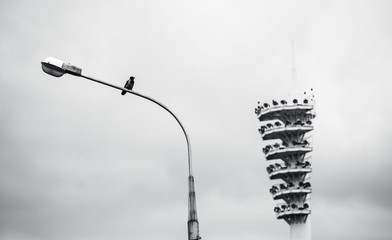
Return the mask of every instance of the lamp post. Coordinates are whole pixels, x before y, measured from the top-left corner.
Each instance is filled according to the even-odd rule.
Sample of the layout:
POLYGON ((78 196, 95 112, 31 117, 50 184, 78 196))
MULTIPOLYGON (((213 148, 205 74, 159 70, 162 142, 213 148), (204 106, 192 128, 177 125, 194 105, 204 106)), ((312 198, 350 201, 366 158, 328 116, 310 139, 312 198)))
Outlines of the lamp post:
POLYGON ((191 150, 190 141, 187 133, 184 127, 180 121, 174 113, 161 103, 149 97, 128 89, 113 85, 97 79, 83 75, 82 73, 82 69, 78 67, 62 61, 53 57, 49 57, 41 62, 41 66, 43 71, 48 74, 56 77, 60 77, 67 73, 76 76, 80 77, 105 85, 143 98, 155 103, 164 109, 172 115, 180 126, 184 134, 186 141, 187 145, 188 157, 188 179, 189 187, 188 210, 188 240, 197 240, 202 238, 199 235, 199 224, 197 216, 196 203, 195 189, 194 184, 194 179, 192 171, 192 167, 191 150))

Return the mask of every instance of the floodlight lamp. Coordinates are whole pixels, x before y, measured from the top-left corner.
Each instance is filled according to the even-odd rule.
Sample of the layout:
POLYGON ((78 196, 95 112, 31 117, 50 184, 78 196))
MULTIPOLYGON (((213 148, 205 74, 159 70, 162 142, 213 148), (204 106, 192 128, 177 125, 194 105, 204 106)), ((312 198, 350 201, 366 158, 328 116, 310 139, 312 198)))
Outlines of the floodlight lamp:
POLYGON ((56 77, 60 77, 66 73, 68 73, 77 76, 81 76, 82 69, 78 67, 65 63, 62 61, 53 57, 47 57, 46 59, 41 62, 42 70, 46 73, 48 74, 56 77))

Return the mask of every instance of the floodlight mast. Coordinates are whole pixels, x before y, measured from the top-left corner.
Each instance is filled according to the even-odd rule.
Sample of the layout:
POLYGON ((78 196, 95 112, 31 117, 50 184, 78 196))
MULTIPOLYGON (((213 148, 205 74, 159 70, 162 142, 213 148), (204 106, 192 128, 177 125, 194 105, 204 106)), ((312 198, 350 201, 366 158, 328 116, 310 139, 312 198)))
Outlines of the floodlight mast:
POLYGON ((194 182, 192 167, 191 146, 189 137, 183 125, 175 114, 163 104, 154 99, 131 90, 114 85, 82 74, 82 68, 70 64, 65 63, 58 59, 52 57, 48 57, 43 61, 41 63, 42 70, 46 73, 55 77, 61 77, 66 73, 93 81, 116 89, 127 92, 134 95, 141 97, 150 101, 158 105, 164 109, 172 115, 180 126, 184 134, 186 141, 187 146, 188 162, 188 181, 189 187, 188 210, 188 240, 196 240, 201 239, 199 232, 199 224, 197 216, 196 201, 194 182))
POLYGON ((265 142, 263 150, 267 161, 274 161, 266 169, 270 179, 275 181, 279 179, 282 181, 272 186, 269 190, 274 200, 280 201, 274 209, 277 219, 284 219, 290 226, 290 240, 311 240, 310 218, 311 210, 310 202, 312 190, 311 181, 311 175, 312 171, 311 162, 313 147, 311 134, 314 128, 312 121, 316 116, 314 107, 315 102, 312 88, 310 94, 303 94, 298 91, 298 84, 294 58, 294 41, 292 41, 292 76, 291 74, 292 90, 291 94, 292 101, 286 100, 277 101, 273 99, 271 106, 268 102, 261 104, 259 101, 255 111, 258 119, 261 123, 259 130, 261 137, 265 142))

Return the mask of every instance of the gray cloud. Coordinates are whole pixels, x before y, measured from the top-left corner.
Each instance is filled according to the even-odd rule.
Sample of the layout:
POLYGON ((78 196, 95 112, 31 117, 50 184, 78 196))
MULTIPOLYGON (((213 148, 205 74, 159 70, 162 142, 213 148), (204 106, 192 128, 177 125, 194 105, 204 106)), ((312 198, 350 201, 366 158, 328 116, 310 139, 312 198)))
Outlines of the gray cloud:
POLYGON ((392 234, 388 223, 391 216, 390 151, 389 142, 392 132, 385 120, 392 116, 392 110, 388 105, 391 73, 391 4, 387 1, 326 2, 284 1, 273 3, 258 1, 229 2, 225 1, 186 2, 182 1, 122 1, 114 4, 103 1, 1 1, 0 6, 0 63, 2 67, 0 74, 0 197, 0 239, 22 240, 45 239, 169 239, 186 237, 187 205, 187 178, 186 147, 181 130, 171 116, 154 104, 133 96, 122 96, 116 91, 69 75, 58 79, 43 74, 39 64, 46 56, 54 56, 82 67, 84 73, 121 86, 132 75, 136 76, 135 90, 161 101, 177 114, 190 134, 192 146, 201 235, 206 239, 288 239, 289 229, 286 223, 276 220, 273 211, 274 203, 268 191, 270 185, 265 168, 269 164, 262 155, 262 143, 257 130, 259 125, 253 111, 258 101, 285 98, 290 89, 291 50, 289 41, 296 40, 296 64, 302 89, 315 88, 317 117, 315 121, 313 162, 312 231, 313 239, 389 239, 392 234))

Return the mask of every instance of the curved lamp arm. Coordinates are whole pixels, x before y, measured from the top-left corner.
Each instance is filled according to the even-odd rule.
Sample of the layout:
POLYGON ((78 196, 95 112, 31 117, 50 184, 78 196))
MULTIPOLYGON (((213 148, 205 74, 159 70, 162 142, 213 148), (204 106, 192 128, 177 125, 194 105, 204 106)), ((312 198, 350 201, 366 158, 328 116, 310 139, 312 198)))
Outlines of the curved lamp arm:
POLYGON ((189 138, 187 133, 184 127, 181 122, 175 114, 164 105, 156 100, 154 99, 134 91, 123 88, 109 83, 86 76, 81 74, 80 77, 108 86, 122 91, 125 91, 131 94, 136 95, 143 98, 155 103, 164 109, 168 112, 173 116, 180 126, 185 136, 186 141, 187 145, 188 157, 188 168, 189 176, 192 176, 192 166, 191 151, 191 147, 189 138))

